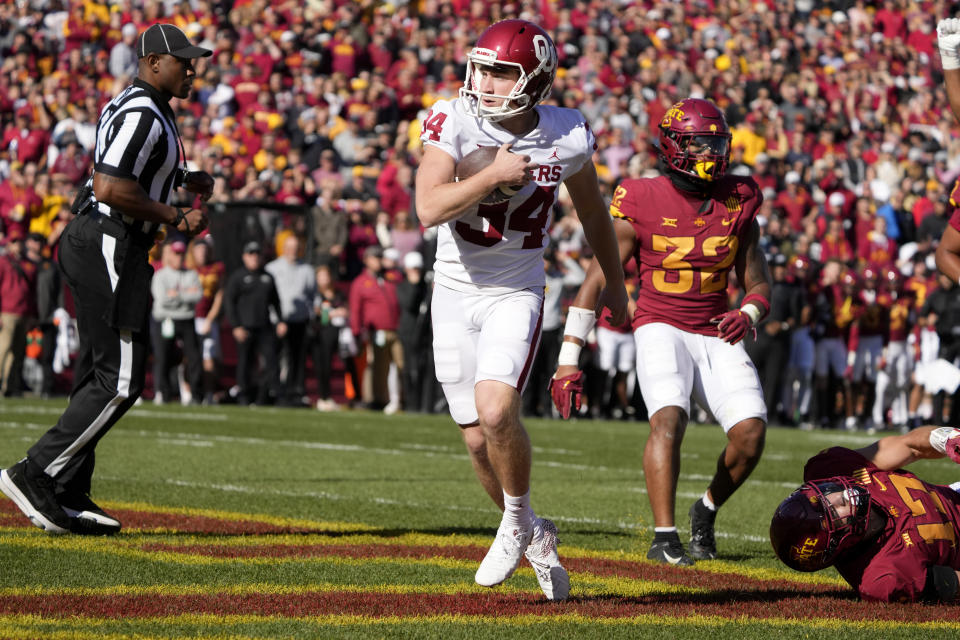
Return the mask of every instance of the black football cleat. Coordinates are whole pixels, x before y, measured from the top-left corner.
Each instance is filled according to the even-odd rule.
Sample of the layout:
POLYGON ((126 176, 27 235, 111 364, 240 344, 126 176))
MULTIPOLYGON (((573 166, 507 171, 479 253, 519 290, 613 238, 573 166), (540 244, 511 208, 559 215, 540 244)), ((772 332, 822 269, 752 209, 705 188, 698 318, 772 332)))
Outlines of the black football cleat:
POLYGON ((662 540, 654 540, 647 554, 647 558, 660 563, 669 564, 680 566, 691 566, 696 562, 688 555, 678 537, 674 534, 674 538, 662 540))
POLYGON ((703 504, 702 499, 698 499, 691 507, 689 511, 690 520, 691 536, 689 547, 691 556, 697 560, 708 560, 717 558, 717 552, 714 531, 714 527, 716 516, 716 511, 712 511, 703 504))

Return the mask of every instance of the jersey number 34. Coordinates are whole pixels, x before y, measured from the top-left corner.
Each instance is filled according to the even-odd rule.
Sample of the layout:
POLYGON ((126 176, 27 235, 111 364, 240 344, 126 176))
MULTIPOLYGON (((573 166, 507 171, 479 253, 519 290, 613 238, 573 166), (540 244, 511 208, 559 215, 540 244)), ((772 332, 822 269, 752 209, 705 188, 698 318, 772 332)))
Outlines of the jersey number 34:
POLYGON ((485 247, 491 247, 503 240, 504 229, 526 233, 521 249, 541 249, 543 245, 545 230, 550 211, 554 201, 555 185, 538 186, 530 196, 510 213, 508 222, 507 210, 511 200, 491 205, 479 205, 477 215, 487 220, 486 228, 477 229, 461 219, 454 227, 457 234, 470 243, 485 247))

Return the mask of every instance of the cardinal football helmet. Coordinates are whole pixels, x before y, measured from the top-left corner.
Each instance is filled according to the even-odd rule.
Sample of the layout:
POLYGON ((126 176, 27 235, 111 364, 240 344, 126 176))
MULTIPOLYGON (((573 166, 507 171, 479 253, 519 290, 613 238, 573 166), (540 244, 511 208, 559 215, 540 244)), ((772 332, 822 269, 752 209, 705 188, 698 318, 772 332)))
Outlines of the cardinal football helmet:
POLYGON ((862 539, 867 527, 871 501, 869 492, 846 477, 837 477, 806 483, 796 490, 778 506, 770 525, 770 537, 775 553, 787 566, 800 571, 817 571, 833 564, 838 554, 854 545, 862 539), (835 493, 842 493, 845 501, 850 504, 852 515, 841 518, 826 496, 835 493))
POLYGON ((557 67, 557 51, 551 38, 543 29, 530 21, 512 19, 498 22, 490 26, 481 34, 472 50, 467 54, 466 77, 459 96, 472 98, 473 115, 492 121, 498 121, 528 111, 550 94, 557 67), (519 70, 519 78, 507 96, 483 93, 479 89, 480 81, 478 73, 478 66, 510 67, 519 70), (486 108, 481 104, 484 98, 503 99, 502 105, 495 108, 486 108))
POLYGON ((661 119, 659 126, 659 150, 668 169, 698 181, 710 183, 717 180, 725 173, 729 160, 731 134, 723 113, 711 102, 705 99, 687 98, 671 106, 661 119))

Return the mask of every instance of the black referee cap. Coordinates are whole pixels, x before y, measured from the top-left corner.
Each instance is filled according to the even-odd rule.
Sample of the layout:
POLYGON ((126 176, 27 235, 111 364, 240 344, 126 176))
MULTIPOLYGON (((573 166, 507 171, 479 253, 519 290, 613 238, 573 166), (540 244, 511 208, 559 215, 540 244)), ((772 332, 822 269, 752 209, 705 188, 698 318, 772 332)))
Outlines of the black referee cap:
POLYGON ((168 24, 155 24, 142 33, 137 44, 138 57, 143 58, 152 53, 161 54, 168 54, 181 58, 191 58, 207 57, 213 55, 211 50, 193 45, 184 32, 174 25, 168 24))

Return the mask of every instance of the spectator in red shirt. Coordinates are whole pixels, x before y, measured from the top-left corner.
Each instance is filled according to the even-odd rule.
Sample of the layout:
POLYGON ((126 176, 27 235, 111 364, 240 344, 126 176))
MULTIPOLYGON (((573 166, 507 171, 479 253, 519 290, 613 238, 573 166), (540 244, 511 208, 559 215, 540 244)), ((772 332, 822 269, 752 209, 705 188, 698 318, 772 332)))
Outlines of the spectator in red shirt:
POLYGON ((898 254, 898 247, 896 242, 887 235, 887 220, 881 216, 874 216, 872 220, 872 227, 860 240, 858 246, 858 258, 865 264, 881 269, 893 267, 898 254))
POLYGON ((774 207, 782 211, 792 230, 796 233, 802 233, 804 229, 804 222, 806 218, 816 211, 814 201, 805 187, 800 184, 800 174, 795 171, 788 171, 785 177, 785 189, 779 193, 774 201, 774 207))
POLYGON ((906 22, 905 18, 901 10, 899 9, 895 0, 885 0, 882 8, 876 12, 874 20, 874 26, 875 30, 881 32, 886 40, 890 41, 896 38, 903 40, 907 38, 906 22))
POLYGON ((0 257, 0 377, 0 392, 4 397, 21 396, 21 375, 26 346, 26 333, 31 320, 36 315, 36 265, 22 257, 23 242, 25 235, 19 231, 10 231, 6 238, 6 254, 0 257))
POLYGON ((69 184, 80 184, 82 180, 86 176, 91 164, 91 158, 80 146, 76 137, 72 132, 68 132, 61 140, 60 144, 63 148, 58 154, 50 170, 51 175, 63 177, 69 184))
POLYGON ((363 401, 370 407, 383 408, 385 413, 390 414, 399 410, 398 404, 390 403, 387 380, 391 364, 395 364, 401 373, 403 368, 402 347, 397 335, 400 310, 396 294, 396 285, 383 277, 382 250, 378 244, 367 248, 363 254, 364 269, 351 284, 349 294, 350 328, 359 341, 367 344, 367 366, 363 376, 363 401))
POLYGON ((17 110, 14 124, 7 127, 0 147, 7 152, 11 161, 18 161, 22 163, 35 162, 42 166, 46 166, 46 150, 50 140, 49 126, 34 126, 34 107, 27 105, 21 107, 17 110))
POLYGON ((400 211, 409 211, 411 202, 413 170, 406 162, 391 162, 384 167, 377 180, 377 190, 380 196, 381 210, 386 211, 392 217, 400 211))
POLYGON ((21 163, 17 161, 10 164, 10 178, 0 183, 0 221, 3 227, 2 232, 8 236, 15 231, 24 236, 28 231, 31 219, 35 217, 40 213, 42 206, 42 201, 31 184, 26 181, 21 163))
POLYGON ((824 263, 832 259, 847 264, 854 258, 854 252, 849 242, 844 235, 843 225, 842 220, 838 217, 834 216, 829 218, 826 232, 820 242, 821 248, 820 262, 824 263))
POLYGON ((256 65, 252 58, 247 58, 243 62, 240 74, 229 81, 234 90, 234 98, 238 106, 239 112, 245 112, 247 108, 255 103, 261 87, 266 81, 266 77, 261 78, 261 73, 257 70, 256 65))

